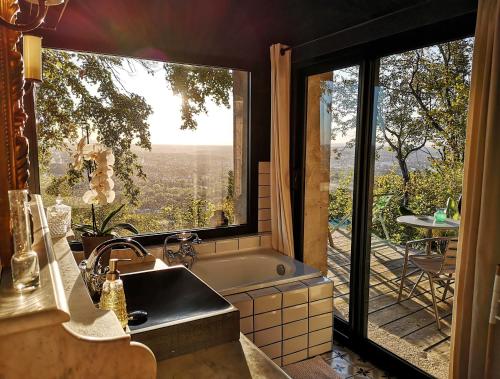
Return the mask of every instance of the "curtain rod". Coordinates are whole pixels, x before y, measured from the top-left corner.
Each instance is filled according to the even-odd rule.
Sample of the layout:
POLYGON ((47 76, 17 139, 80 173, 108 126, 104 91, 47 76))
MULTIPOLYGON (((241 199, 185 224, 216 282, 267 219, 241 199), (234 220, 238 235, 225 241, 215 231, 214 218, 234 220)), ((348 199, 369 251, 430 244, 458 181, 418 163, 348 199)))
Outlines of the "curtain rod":
POLYGON ((408 7, 391 12, 385 14, 358 24, 353 25, 334 32, 317 38, 294 46, 289 46, 285 48, 281 48, 280 52, 283 56, 286 51, 291 50, 305 46, 320 41, 324 39, 330 38, 336 35, 364 26, 383 19, 387 17, 393 16, 411 9, 419 7, 425 4, 430 2, 432 0, 425 0, 419 3, 415 4, 408 7))

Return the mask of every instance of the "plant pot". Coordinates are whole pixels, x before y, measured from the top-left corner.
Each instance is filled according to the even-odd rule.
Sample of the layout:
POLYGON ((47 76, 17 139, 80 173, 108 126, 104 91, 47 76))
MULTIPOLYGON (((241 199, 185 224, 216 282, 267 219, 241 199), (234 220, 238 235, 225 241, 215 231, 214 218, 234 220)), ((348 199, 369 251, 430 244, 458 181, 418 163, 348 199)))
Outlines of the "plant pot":
POLYGON ((110 240, 114 238, 115 237, 111 235, 99 236, 88 236, 82 235, 82 242, 85 259, 89 259, 88 258, 92 252, 97 246, 106 241, 110 240))

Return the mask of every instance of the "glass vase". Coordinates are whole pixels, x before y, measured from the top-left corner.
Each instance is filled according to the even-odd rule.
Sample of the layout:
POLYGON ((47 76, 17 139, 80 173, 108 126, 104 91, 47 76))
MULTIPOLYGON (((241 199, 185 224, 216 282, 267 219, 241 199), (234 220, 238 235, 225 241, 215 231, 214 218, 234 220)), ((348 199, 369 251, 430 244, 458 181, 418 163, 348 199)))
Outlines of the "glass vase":
POLYGON ((441 223, 445 222, 447 217, 446 212, 446 208, 437 208, 435 213, 434 214, 434 219, 436 223, 441 223))
POLYGON ((30 215, 28 197, 28 190, 10 190, 8 193, 9 197, 10 215, 14 246, 14 254, 11 259, 11 269, 14 289, 19 292, 29 292, 39 287, 40 283, 40 274, 38 256, 32 249, 32 240, 30 224, 30 215))

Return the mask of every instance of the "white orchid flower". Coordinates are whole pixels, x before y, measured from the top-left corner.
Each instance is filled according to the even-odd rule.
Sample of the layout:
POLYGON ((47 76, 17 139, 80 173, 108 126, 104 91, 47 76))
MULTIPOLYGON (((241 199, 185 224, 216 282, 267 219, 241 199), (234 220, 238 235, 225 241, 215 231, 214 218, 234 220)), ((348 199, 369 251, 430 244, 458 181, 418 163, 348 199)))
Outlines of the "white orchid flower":
POLYGON ((115 174, 112 166, 115 162, 115 158, 111 149, 99 143, 89 144, 85 144, 85 138, 82 138, 77 146, 77 151, 75 154, 75 168, 83 166, 83 159, 95 162, 95 169, 90 175, 91 179, 89 185, 90 189, 86 191, 82 198, 84 202, 88 204, 101 205, 108 203, 112 203, 115 199, 116 194, 113 190, 114 186, 114 181, 110 178, 115 174))

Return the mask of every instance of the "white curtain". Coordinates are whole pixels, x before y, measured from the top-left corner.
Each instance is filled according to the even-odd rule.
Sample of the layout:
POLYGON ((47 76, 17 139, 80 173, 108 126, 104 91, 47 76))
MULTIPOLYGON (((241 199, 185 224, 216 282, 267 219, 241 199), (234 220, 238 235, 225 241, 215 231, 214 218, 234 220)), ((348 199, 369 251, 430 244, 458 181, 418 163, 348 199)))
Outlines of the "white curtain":
POLYGON ((478 6, 468 117, 462 214, 455 298, 453 316, 450 370, 450 378, 471 378, 500 377, 500 372, 487 374, 485 369, 488 362, 500 360, 500 351, 488 348, 488 324, 496 265, 500 263, 500 0, 480 0, 478 6))
POLYGON ((282 55, 282 49, 287 47, 278 43, 270 47, 271 65, 271 218, 272 248, 284 254, 293 257, 294 253, 294 246, 292 220, 290 188, 290 93, 291 71, 291 51, 287 50, 282 55))

